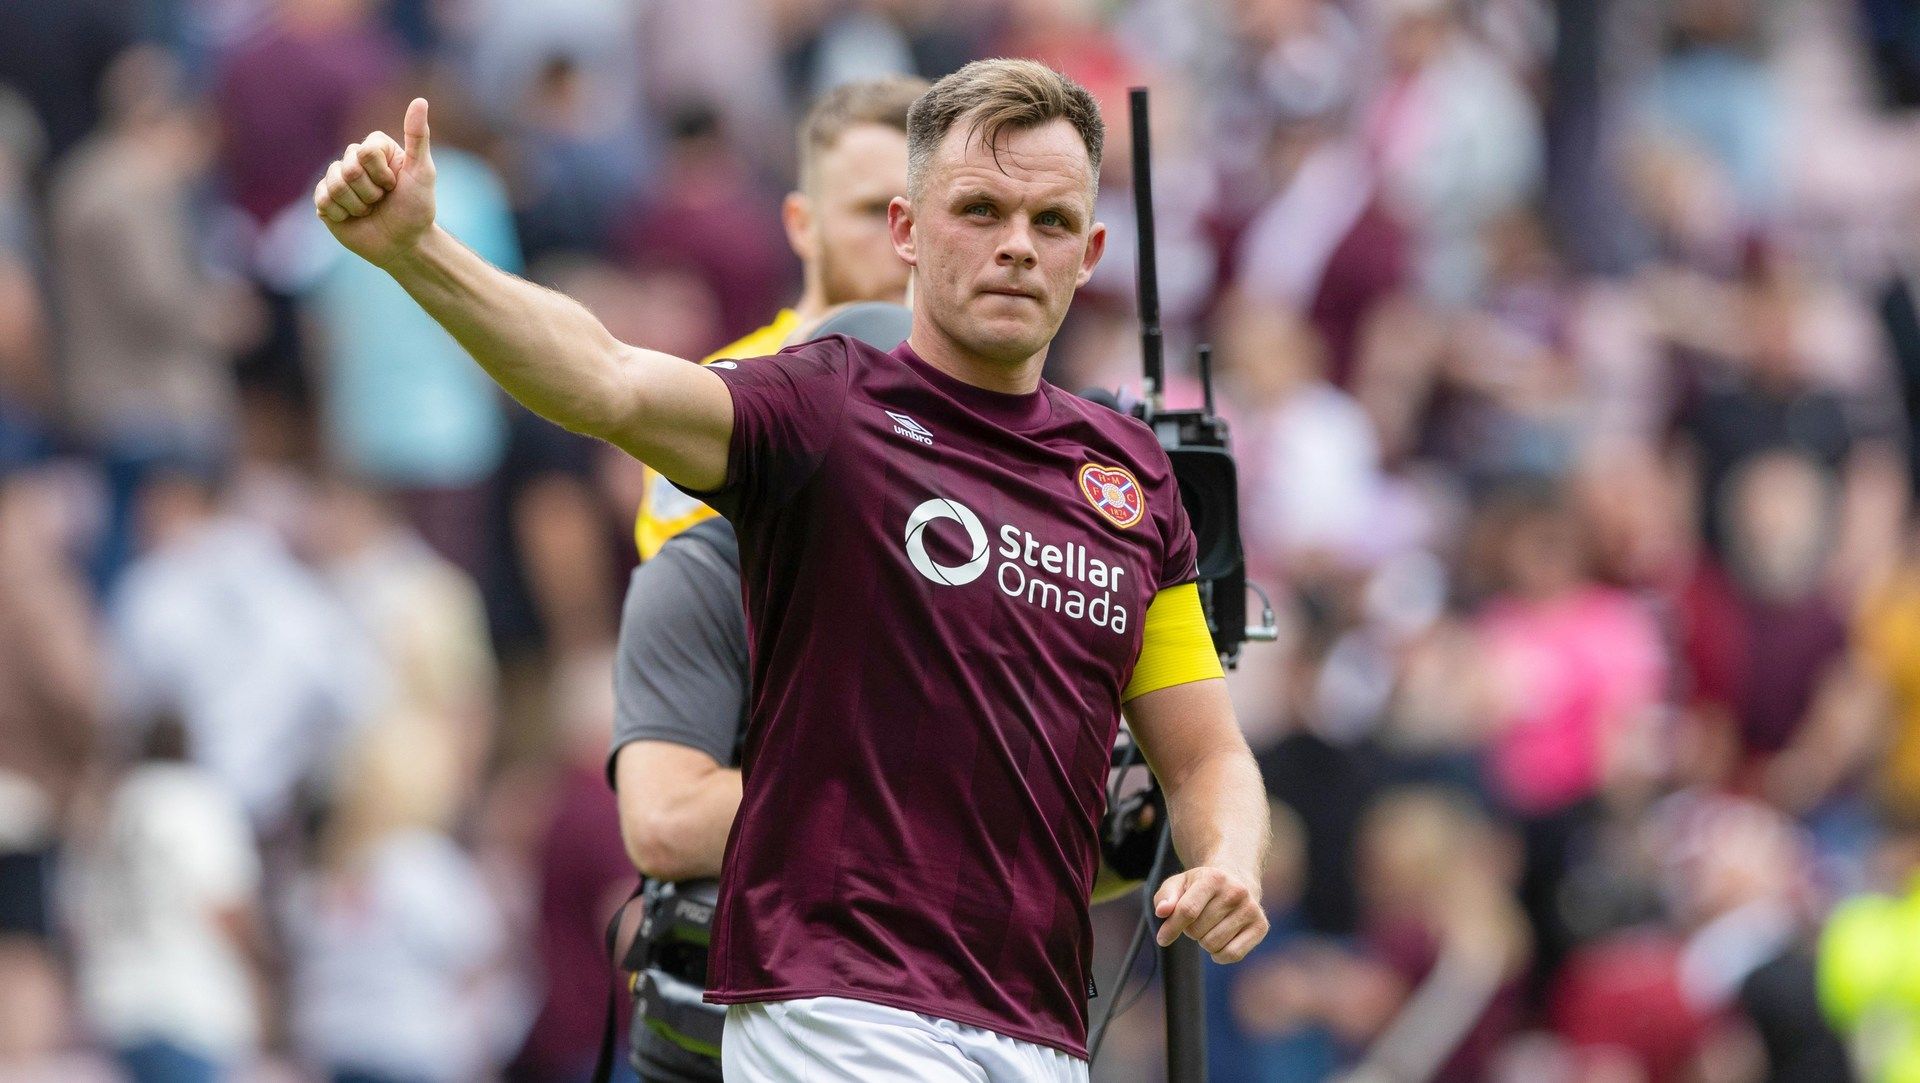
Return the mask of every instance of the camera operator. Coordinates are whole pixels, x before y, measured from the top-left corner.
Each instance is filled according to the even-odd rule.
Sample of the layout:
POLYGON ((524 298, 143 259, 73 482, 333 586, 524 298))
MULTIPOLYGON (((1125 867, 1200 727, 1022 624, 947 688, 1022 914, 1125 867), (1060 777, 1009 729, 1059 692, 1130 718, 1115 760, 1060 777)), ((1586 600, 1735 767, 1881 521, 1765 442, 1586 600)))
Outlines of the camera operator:
MULTIPOLYGON (((648 898, 649 912, 664 920, 669 896, 711 902, 728 832, 741 798, 739 747, 747 710, 747 635, 741 601, 739 551, 731 525, 650 471, 635 539, 645 562, 633 573, 623 611, 616 682, 617 720, 612 766, 626 848, 638 870, 657 882, 648 898)), ((803 294, 768 325, 706 358, 707 362, 772 354, 838 306, 859 301, 903 302, 909 269, 890 249, 886 206, 906 189, 906 114, 925 82, 898 78, 845 84, 816 101, 799 130, 799 187, 782 206, 787 237, 803 267, 803 294)), ((700 1002, 705 953, 667 950, 650 966, 635 956, 637 1001, 631 1043, 636 1070, 649 1082, 690 1083, 720 1079, 719 1063, 709 1053, 725 1017, 725 1007, 700 1002)), ((659 940, 671 944, 678 931, 659 927, 659 940)))

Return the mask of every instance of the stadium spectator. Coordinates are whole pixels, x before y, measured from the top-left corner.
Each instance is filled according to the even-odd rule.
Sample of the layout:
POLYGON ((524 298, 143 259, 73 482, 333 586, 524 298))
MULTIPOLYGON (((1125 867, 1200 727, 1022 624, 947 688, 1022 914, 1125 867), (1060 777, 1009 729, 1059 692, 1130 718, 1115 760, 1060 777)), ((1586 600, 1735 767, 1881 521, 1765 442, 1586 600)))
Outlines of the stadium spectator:
POLYGON ((619 814, 613 793, 606 784, 606 751, 614 735, 614 669, 612 651, 605 649, 568 658, 556 671, 552 699, 562 742, 562 759, 552 786, 552 803, 537 851, 538 916, 532 944, 541 975, 540 1008, 514 1065, 530 1079, 583 1083, 593 1072, 605 1021, 606 983, 580 979, 601 973, 606 965, 606 932, 609 919, 632 892, 634 881, 622 841, 619 814))
POLYGON ((1898 411, 1890 402, 1890 374, 1883 351, 1857 343, 1844 300, 1836 314, 1833 299, 1787 260, 1762 252, 1752 252, 1742 279, 1733 288, 1686 296, 1685 304, 1719 303, 1728 322, 1698 321, 1678 312, 1673 317, 1701 328, 1672 338, 1685 397, 1675 415, 1707 543, 1715 553, 1726 554, 1729 480, 1749 458, 1771 451, 1792 451, 1818 466, 1838 487, 1835 583, 1850 591, 1869 569, 1882 567, 1896 543, 1907 491, 1898 411))
POLYGON ((1377 174, 1385 203, 1412 233, 1411 279, 1425 295, 1443 304, 1473 300, 1485 278, 1485 263, 1479 240, 1488 224, 1527 202, 1541 179, 1543 148, 1538 116, 1517 80, 1462 24, 1456 0, 1386 0, 1376 8, 1384 24, 1385 76, 1366 106, 1359 130, 1367 158, 1377 174))
POLYGON ((1500 588, 1478 616, 1492 692, 1488 755, 1495 795, 1522 827, 1526 861, 1520 888, 1543 967, 1551 972, 1576 939, 1562 904, 1562 885, 1570 871, 1595 844, 1605 794, 1644 788, 1656 766, 1648 761, 1668 673, 1660 631, 1636 598, 1592 581, 1578 523, 1558 492, 1521 490, 1493 504, 1487 521, 1497 552, 1500 588))
POLYGON ((415 716, 442 726, 455 749, 463 785, 477 785, 490 749, 497 678, 482 599, 472 578, 434 552, 404 521, 382 493, 335 475, 312 498, 302 546, 366 639, 378 649, 388 675, 389 702, 371 709, 375 714, 415 716))
POLYGON ((233 367, 237 353, 257 341, 263 330, 261 307, 247 284, 213 275, 192 240, 205 226, 194 205, 214 152, 205 111, 189 97, 176 62, 156 49, 144 47, 122 54, 106 75, 104 125, 61 162, 51 185, 48 238, 55 274, 55 299, 66 319, 61 372, 67 414, 76 430, 105 462, 112 496, 109 521, 95 565, 95 582, 103 587, 123 568, 132 550, 132 506, 152 462, 169 457, 213 458, 228 454, 237 438, 238 406, 233 367))
POLYGON ((245 811, 221 779, 191 762, 186 728, 178 717, 164 712, 139 724, 131 735, 142 753, 112 780, 91 838, 82 846, 73 904, 80 998, 90 1024, 113 1049, 135 1083, 225 1080, 247 1066, 255 1054, 263 1028, 259 961, 265 945, 261 906, 261 861, 245 811))
POLYGON ((87 777, 99 759, 102 704, 97 685, 101 666, 90 596, 65 552, 70 542, 59 492, 50 477, 0 466, 0 1061, 31 1063, 54 1052, 59 1039, 61 978, 56 951, 58 920, 57 872, 65 838, 87 777))
POLYGON ((1264 580, 1267 573, 1312 577, 1320 570, 1364 568, 1380 551, 1384 488, 1376 430, 1357 401, 1325 380, 1326 350, 1315 330, 1288 308, 1234 292, 1223 299, 1216 314, 1218 346, 1216 376, 1229 396, 1236 422, 1236 447, 1240 457, 1251 568, 1264 580))
POLYGON ((192 756, 242 802, 257 832, 277 832, 289 827, 301 786, 331 762, 338 748, 385 699, 380 656, 324 582, 290 553, 279 535, 223 506, 220 468, 199 464, 171 464, 148 482, 139 508, 145 543, 110 602, 108 625, 114 708, 121 719, 138 720, 166 708, 177 712, 186 728, 192 756))
POLYGON ((663 266, 699 274, 719 301, 724 333, 736 337, 753 328, 766 312, 777 310, 791 287, 794 265, 791 254, 761 224, 777 218, 778 196, 756 177, 723 128, 721 116, 705 103, 689 103, 672 115, 670 136, 655 184, 615 225, 616 247, 625 264, 634 268, 663 266))
POLYGON ((506 179, 512 192, 517 231, 529 265, 552 252, 607 252, 612 222, 638 195, 651 167, 648 148, 630 126, 622 126, 613 111, 596 107, 588 75, 570 55, 558 53, 549 58, 529 85, 506 127, 511 134, 503 149, 508 156, 506 179))
POLYGON ((506 1018, 481 981, 497 965, 506 946, 500 910, 471 856, 446 833, 464 801, 456 749, 440 725, 400 715, 362 732, 336 764, 314 866, 289 897, 285 919, 290 927, 294 1030, 303 1056, 335 1083, 453 1083, 490 1071, 500 1063, 506 1018))
POLYGON ((1813 462, 1789 452, 1755 456, 1726 483, 1729 564, 1701 563, 1683 598, 1684 650, 1692 680, 1693 709, 1703 745, 1721 757, 1706 777, 1746 792, 1761 792, 1790 812, 1807 814, 1853 778, 1874 746, 1878 728, 1874 694, 1848 650, 1848 625, 1823 588, 1824 563, 1829 557, 1835 495, 1831 480, 1813 462))
POLYGON ((1349 1079, 1378 1081, 1412 1078, 1461 1083, 1484 1078, 1505 1034, 1516 1025, 1532 946, 1525 919, 1511 892, 1517 872, 1511 841, 1466 799, 1444 791, 1416 788, 1387 791, 1369 810, 1359 839, 1365 912, 1360 943, 1364 957, 1384 972, 1373 979, 1383 986, 1377 1000, 1356 996, 1342 1014, 1344 1024, 1371 1039, 1349 1079))
POLYGON ((362 106, 362 96, 387 85, 399 70, 402 49, 397 39, 374 19, 371 0, 272 0, 267 17, 219 58, 213 97, 221 121, 220 170, 229 198, 263 228, 308 190, 315 175, 322 170, 362 106))

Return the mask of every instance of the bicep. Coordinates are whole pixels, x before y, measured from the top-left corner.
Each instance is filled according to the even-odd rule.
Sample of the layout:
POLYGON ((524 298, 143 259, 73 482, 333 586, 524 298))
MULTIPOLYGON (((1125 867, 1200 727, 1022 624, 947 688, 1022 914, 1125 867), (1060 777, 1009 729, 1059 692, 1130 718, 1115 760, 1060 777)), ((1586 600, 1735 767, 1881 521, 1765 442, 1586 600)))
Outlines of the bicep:
POLYGON ((642 739, 623 744, 616 755, 615 770, 617 795, 623 822, 636 819, 644 820, 683 803, 686 796, 724 768, 714 757, 699 749, 669 741, 642 739))
POLYGON ((732 397, 723 380, 706 368, 674 356, 630 346, 622 346, 622 360, 629 391, 615 429, 606 439, 685 489, 707 491, 720 487, 726 478, 733 419, 732 397))
POLYGON ((1186 582, 1158 591, 1144 617, 1141 652, 1122 695, 1123 703, 1161 688, 1224 675, 1195 582, 1186 582))
POLYGON ((1222 677, 1214 677, 1165 687, 1133 697, 1123 707, 1133 734, 1154 773, 1166 790, 1173 791, 1192 768, 1214 755, 1247 748, 1222 677))

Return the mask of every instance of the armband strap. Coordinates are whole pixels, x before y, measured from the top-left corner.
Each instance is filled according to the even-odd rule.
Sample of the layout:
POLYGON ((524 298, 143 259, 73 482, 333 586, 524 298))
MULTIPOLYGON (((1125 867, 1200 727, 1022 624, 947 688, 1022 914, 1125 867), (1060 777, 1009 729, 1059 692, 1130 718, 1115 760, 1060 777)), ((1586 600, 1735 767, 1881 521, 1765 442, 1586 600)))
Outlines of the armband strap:
POLYGON ((1200 602, 1196 583, 1191 582, 1160 590, 1151 603, 1144 619, 1143 646, 1131 678, 1123 693, 1122 702, 1159 689, 1225 675, 1200 602))

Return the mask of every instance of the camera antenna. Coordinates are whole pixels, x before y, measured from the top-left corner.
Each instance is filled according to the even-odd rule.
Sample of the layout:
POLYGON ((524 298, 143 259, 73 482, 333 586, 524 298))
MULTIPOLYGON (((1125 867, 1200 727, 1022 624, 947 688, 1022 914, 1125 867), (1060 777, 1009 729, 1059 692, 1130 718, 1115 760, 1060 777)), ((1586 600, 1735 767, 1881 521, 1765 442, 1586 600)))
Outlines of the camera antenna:
POLYGON ((1138 306, 1142 327, 1143 375, 1143 398, 1148 420, 1164 409, 1164 364, 1154 236, 1147 87, 1132 87, 1129 92, 1132 169, 1138 244, 1137 275, 1138 306))
POLYGON ((1203 393, 1203 413, 1208 416, 1216 415, 1212 368, 1212 345, 1203 343, 1197 349, 1198 371, 1203 393))

